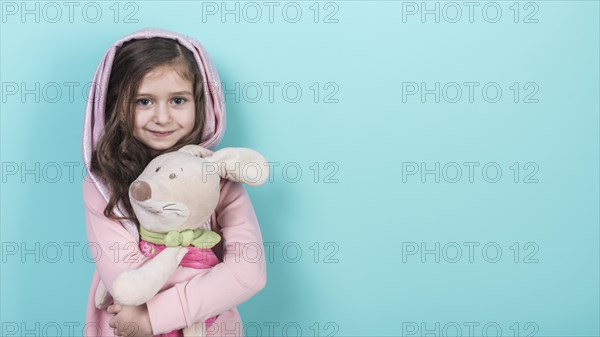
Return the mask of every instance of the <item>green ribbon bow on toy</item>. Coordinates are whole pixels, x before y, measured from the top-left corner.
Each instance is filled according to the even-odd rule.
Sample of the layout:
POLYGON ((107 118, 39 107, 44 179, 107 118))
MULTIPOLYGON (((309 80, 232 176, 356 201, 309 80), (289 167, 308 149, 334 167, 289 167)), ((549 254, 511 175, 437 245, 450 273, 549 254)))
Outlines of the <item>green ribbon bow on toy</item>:
POLYGON ((142 227, 140 227, 140 234, 142 239, 149 242, 157 244, 164 245, 168 247, 187 246, 191 245, 200 248, 211 248, 217 244, 221 239, 220 235, 211 230, 199 229, 189 229, 181 231, 171 231, 167 233, 161 233, 149 231, 142 227))

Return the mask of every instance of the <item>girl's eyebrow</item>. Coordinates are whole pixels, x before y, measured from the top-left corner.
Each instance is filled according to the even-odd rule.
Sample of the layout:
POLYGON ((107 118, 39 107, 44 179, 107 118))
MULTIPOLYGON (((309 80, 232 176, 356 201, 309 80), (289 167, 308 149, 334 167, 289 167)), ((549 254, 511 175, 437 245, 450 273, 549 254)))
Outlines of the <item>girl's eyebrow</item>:
MULTIPOLYGON (((186 90, 187 91, 180 91, 171 93, 168 95, 186 95, 193 96, 192 93, 186 90)), ((154 95, 147 93, 138 93, 138 96, 146 96, 153 97, 154 95)))

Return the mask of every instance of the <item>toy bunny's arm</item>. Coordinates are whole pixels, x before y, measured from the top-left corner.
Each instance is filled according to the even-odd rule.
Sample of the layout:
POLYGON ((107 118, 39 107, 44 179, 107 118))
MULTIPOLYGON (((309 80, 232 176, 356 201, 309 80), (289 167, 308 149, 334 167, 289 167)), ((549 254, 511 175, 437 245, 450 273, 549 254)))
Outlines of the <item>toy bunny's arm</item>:
POLYGON ((184 247, 168 247, 155 256, 155 257, 137 269, 124 271, 115 279, 112 285, 114 299, 119 303, 133 306, 145 303, 155 295, 165 284, 169 278, 174 272, 183 258, 187 251, 184 247))
POLYGON ((226 242, 223 262, 213 267, 205 274, 194 277, 188 281, 179 283, 159 293, 146 303, 154 333, 158 334, 190 326, 195 322, 199 322, 228 310, 246 301, 266 285, 266 270, 265 255, 260 227, 251 202, 243 185, 236 182, 224 180, 222 184, 219 203, 215 211, 218 224, 221 226, 223 238, 226 242))

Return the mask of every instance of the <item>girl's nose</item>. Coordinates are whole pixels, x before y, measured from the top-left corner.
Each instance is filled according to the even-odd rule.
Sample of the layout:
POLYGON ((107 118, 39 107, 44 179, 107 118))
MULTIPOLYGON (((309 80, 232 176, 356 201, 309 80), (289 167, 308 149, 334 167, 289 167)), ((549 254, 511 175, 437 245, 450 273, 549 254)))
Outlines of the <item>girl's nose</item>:
POLYGON ((158 104, 154 115, 154 120, 156 124, 168 124, 171 118, 171 115, 169 107, 165 104, 158 104))

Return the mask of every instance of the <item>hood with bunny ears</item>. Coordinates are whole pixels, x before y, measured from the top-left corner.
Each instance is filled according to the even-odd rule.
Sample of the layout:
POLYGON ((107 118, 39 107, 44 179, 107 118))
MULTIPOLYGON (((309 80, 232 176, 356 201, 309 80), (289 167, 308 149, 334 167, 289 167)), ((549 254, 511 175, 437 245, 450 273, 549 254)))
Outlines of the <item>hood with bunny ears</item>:
MULTIPOLYGON (((107 94, 107 88, 116 51, 126 42, 133 39, 141 39, 159 37, 174 39, 182 45, 192 51, 203 78, 204 86, 204 91, 207 95, 205 110, 205 124, 202 134, 200 146, 209 149, 214 148, 220 141, 224 135, 226 119, 224 97, 221 89, 219 76, 214 65, 205 49, 197 40, 192 37, 160 28, 144 28, 121 38, 108 49, 97 68, 89 92, 84 119, 82 142, 82 148, 83 162, 87 171, 87 178, 93 182, 104 199, 108 202, 110 195, 110 189, 90 171, 92 154, 96 149, 104 128, 104 113, 107 94), (211 83, 220 84, 210 88, 207 86, 211 83)), ((134 223, 128 220, 122 220, 122 224, 130 232, 134 238, 138 238, 138 231, 134 223)), ((124 215, 115 207, 115 213, 119 216, 124 215)))

